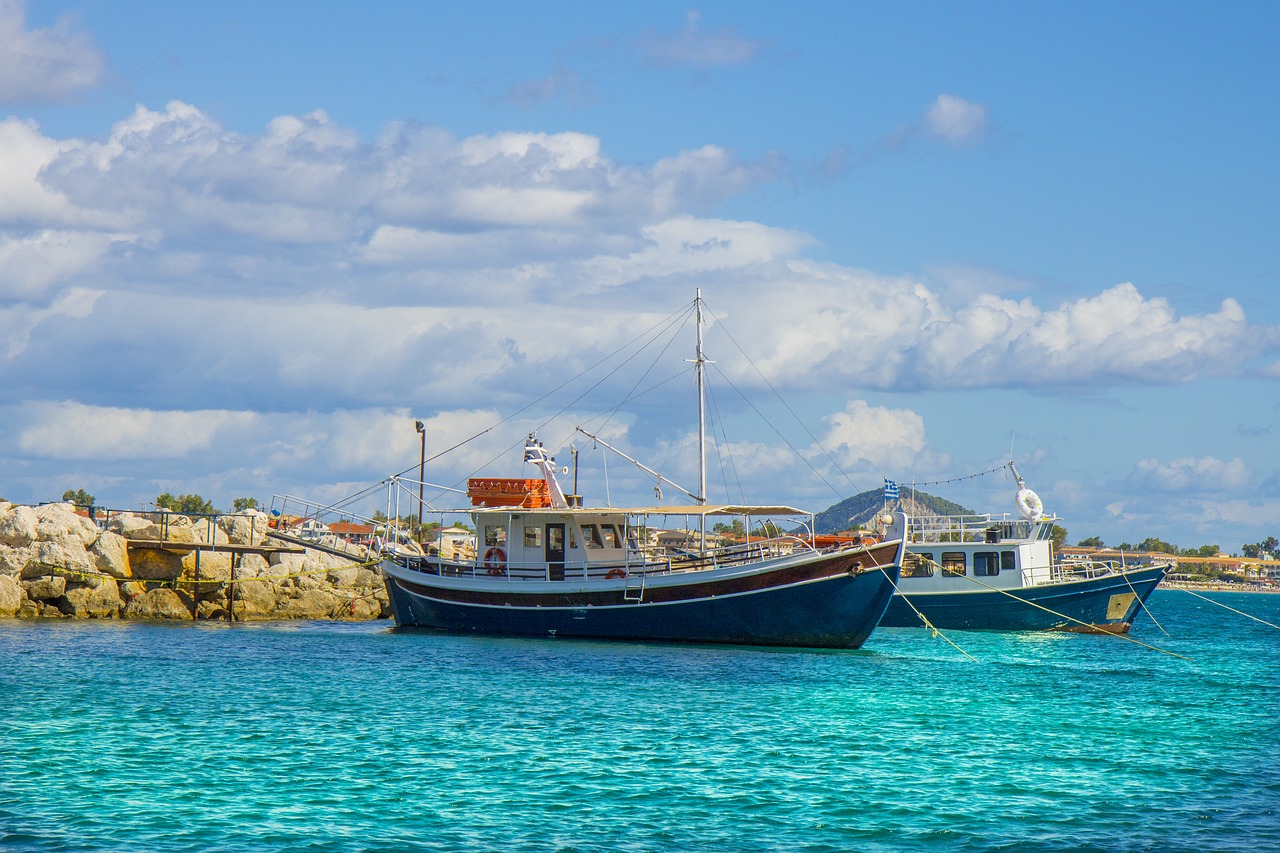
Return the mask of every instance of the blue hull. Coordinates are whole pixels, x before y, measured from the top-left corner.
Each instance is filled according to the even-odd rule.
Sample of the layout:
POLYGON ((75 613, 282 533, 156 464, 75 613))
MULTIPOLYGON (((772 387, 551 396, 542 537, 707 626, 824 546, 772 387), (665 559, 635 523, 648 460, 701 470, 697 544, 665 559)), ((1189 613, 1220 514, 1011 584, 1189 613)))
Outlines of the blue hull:
POLYGON ((973 591, 945 593, 894 594, 881 622, 884 627, 923 627, 923 622, 912 606, 927 618, 933 626, 942 629, 961 629, 1023 631, 1049 630, 1127 632, 1146 599, 1165 575, 1165 567, 1154 567, 1116 575, 1058 584, 1012 589, 1005 593, 975 587, 973 591))
POLYGON ((898 573, 897 565, 853 574, 845 571, 825 577, 722 595, 714 594, 676 600, 562 605, 515 604, 498 600, 488 603, 458 602, 427 585, 403 581, 383 572, 397 626, 428 628, 446 632, 520 636, 550 636, 642 641, 659 641, 854 649, 860 647, 878 624, 890 600, 898 573))

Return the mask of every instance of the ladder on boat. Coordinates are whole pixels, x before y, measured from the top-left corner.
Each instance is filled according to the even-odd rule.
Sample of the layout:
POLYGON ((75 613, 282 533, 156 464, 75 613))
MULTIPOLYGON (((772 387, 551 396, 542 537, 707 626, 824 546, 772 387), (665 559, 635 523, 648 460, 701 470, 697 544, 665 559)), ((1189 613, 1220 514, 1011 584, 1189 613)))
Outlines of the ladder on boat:
POLYGON ((624 601, 635 602, 639 603, 643 601, 644 590, 647 577, 647 573, 641 572, 634 574, 628 572, 625 577, 624 592, 624 601), (632 578, 639 577, 639 583, 633 586, 632 578))

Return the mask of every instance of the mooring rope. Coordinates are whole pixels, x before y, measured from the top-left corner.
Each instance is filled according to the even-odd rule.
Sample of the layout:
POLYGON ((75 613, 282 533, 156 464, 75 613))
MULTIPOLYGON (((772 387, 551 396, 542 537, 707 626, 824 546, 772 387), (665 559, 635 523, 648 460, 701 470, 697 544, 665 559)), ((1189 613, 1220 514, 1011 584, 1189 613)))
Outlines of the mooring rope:
MULTIPOLYGON (((1167 655, 1191 662, 1191 658, 1145 643, 1126 634, 1116 633, 1099 629, 1090 624, 1016 595, 1006 590, 988 584, 968 575, 963 575, 965 579, 993 591, 998 592, 1015 600, 1086 628, 1090 629, 1090 633, 1097 633, 1112 636, 1167 655)), ((941 568, 940 564, 928 558, 922 558, 928 563, 941 568)))
MULTIPOLYGON (((896 581, 879 563, 870 547, 863 546, 873 565, 878 570, 887 578, 897 594, 901 595, 903 599, 922 621, 929 630, 934 638, 940 637, 967 658, 976 663, 980 662, 944 634, 925 617, 906 596, 901 594, 896 581)), ((905 547, 901 550, 905 555, 905 547)))
POLYGON ((1280 630, 1280 627, 1272 623, 1221 603, 1187 589, 1180 587, 1170 587, 1201 599, 1207 602, 1223 608, 1227 610, 1273 628, 1280 630))

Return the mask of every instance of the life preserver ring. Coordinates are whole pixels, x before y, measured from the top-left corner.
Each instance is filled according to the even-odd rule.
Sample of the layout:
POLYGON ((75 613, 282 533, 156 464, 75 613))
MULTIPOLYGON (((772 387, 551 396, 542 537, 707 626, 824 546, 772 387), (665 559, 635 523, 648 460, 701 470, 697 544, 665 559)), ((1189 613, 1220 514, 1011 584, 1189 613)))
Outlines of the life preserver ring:
POLYGON ((506 564, 506 556, 504 551, 498 547, 491 547, 486 551, 484 559, 484 565, 490 575, 500 575, 505 572, 506 564))
POLYGON ((1039 519, 1043 514, 1043 503, 1037 494, 1029 488, 1022 487, 1018 490, 1015 496, 1015 504, 1020 514, 1027 520, 1033 522, 1039 519))
POLYGON ((605 576, 605 579, 615 579, 624 578, 628 575, 625 570, 619 568, 609 569, 605 576))

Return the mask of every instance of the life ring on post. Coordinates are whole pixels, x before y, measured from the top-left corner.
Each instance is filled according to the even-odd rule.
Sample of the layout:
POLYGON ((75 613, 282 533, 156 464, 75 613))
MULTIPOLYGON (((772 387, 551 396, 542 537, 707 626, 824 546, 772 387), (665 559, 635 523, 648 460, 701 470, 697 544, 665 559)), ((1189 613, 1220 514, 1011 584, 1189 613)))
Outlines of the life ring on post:
POLYGON ((1021 487, 1015 495, 1015 504, 1021 516, 1028 521, 1035 522, 1043 515, 1043 503, 1037 494, 1029 488, 1021 487))
POLYGON ((615 579, 624 578, 628 575, 625 570, 618 568, 613 568, 608 571, 605 576, 605 579, 615 579))
POLYGON ((504 551, 498 547, 491 547, 486 551, 484 559, 484 565, 488 574, 496 576, 504 574, 506 567, 506 556, 504 551))

